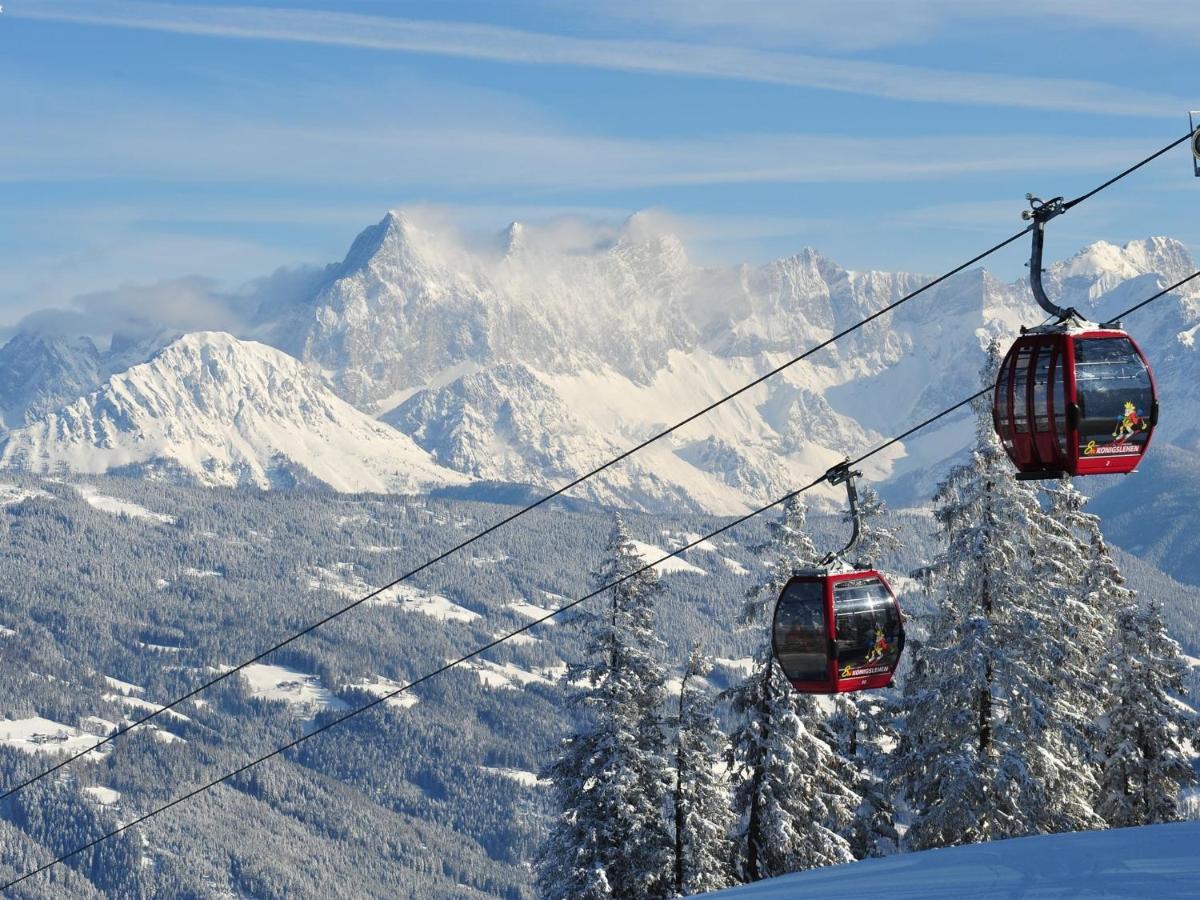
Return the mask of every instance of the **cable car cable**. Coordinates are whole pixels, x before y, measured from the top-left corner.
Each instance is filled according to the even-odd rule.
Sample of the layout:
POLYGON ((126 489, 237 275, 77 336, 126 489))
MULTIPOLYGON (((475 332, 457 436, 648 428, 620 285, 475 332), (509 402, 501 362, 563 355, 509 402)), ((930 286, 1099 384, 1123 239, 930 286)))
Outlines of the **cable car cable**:
POLYGON ((1179 139, 1169 144, 1095 188, 1069 202, 1064 204, 1064 212, 1083 202, 1146 165, 1160 157, 1181 144, 1189 142, 1194 132, 1190 132, 1179 139))
POLYGON ((377 589, 310 624, 235 666, 224 670, 180 696, 84 749, 67 756, 54 765, 0 793, 1 801, 85 756, 115 741, 127 733, 171 710, 180 704, 391 589, 604 471, 778 374, 866 325, 1024 236, 1029 229, 1022 230, 887 306, 737 389, 677 423, 663 430, 559 488, 496 522, 377 589))
MULTIPOLYGON (((54 765, 0 793, 1 801, 125 735, 244 669, 391 589, 597 475, 766 381, 904 304, 1019 239, 1030 231, 1030 225, 851 326, 839 332, 678 422, 639 443, 597 467, 512 513, 377 589, 295 632, 249 659, 219 673, 209 680, 105 737, 86 749, 68 755, 54 765)), ((1190 132, 1069 203, 1073 207, 1126 177, 1191 138, 1190 132)))
POLYGON ((1197 271, 1156 294, 1138 303, 1115 316, 1112 321, 1121 320, 1138 311, 1168 293, 1192 281, 1200 276, 1200 271, 1197 271))
MULTIPOLYGON (((4 891, 107 840, 247 771, 343 723, 440 675, 525 632, 593 599, 611 589, 806 492, 830 479, 831 470, 813 481, 729 522, 641 567, 590 592, 456 659, 430 671, 411 682, 386 694, 381 695, 266 753, 221 776, 193 789, 38 867, 1 886, 0 891, 4 891)), ((933 423, 955 412, 986 394, 991 388, 985 389, 930 417, 877 447, 848 462, 848 466, 856 466, 933 423)))
MULTIPOLYGON (((796 497, 827 481, 836 470, 856 466, 992 392, 995 387, 994 383, 913 426, 858 457, 839 464, 815 480, 725 524, 715 530, 663 555, 658 559, 497 638, 458 658, 426 673, 413 681, 345 713, 267 753, 162 805, 79 847, 1 886, 0 891, 6 890, 190 799, 337 726, 406 692, 576 607, 623 583, 796 497)), ((1123 315, 1137 310, 1200 277, 1200 269, 1141 302, 1123 315)))

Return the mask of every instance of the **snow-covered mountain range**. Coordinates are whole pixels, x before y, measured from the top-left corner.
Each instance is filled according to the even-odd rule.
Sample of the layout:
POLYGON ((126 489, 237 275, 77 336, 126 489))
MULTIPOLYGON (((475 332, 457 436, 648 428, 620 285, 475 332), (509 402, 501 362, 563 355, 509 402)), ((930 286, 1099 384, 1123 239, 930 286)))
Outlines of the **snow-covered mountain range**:
MULTIPOLYGON (((0 452, 3 465, 94 472, 136 466, 206 483, 276 485, 314 480, 341 490, 391 490, 480 479, 557 487, 929 281, 919 274, 848 271, 811 249, 762 266, 707 268, 690 263, 682 243, 639 214, 614 233, 566 244, 543 229, 512 225, 492 244, 474 247, 444 230, 423 227, 404 213, 391 213, 363 232, 311 292, 247 313, 246 334, 278 349, 211 334, 191 335, 160 350, 161 340, 142 347, 149 361, 129 368, 129 343, 101 353, 91 342, 20 334, 0 352, 0 402, 11 430, 0 452)), ((737 512, 766 501, 972 392, 987 341, 1041 320, 1024 283, 1004 283, 980 268, 955 277, 577 488, 579 496, 645 508, 737 512)), ((1187 248, 1165 237, 1116 245, 1099 242, 1047 270, 1047 285, 1060 300, 1102 319, 1194 270, 1187 248)), ((1163 398, 1162 438, 1188 448, 1200 443, 1200 404, 1191 389, 1200 373, 1194 339, 1200 323, 1200 288, 1193 286, 1146 309, 1127 324, 1154 360, 1163 398)), ((952 420, 872 459, 867 477, 921 485, 934 464, 962 449, 970 425, 952 420)))
POLYGON ((71 472, 100 473, 113 471, 165 476, 208 485, 249 485, 261 488, 319 482, 340 491, 408 491, 467 482, 464 476, 436 464, 405 435, 371 418, 331 393, 316 374, 279 350, 221 333, 204 332, 184 335, 146 361, 110 378, 99 388, 24 427, 14 429, 0 443, 0 465, 41 473, 71 472))

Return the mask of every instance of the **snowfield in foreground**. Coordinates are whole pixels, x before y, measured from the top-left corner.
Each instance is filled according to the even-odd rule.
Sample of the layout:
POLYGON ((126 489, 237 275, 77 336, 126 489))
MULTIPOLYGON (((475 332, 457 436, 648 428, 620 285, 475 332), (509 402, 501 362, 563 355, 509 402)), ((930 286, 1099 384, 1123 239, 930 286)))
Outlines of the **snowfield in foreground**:
POLYGON ((879 897, 894 900, 909 898, 1020 898, 1024 897, 1099 898, 1194 898, 1200 895, 1200 821, 1134 828, 1032 837, 913 853, 799 873, 707 895, 732 900, 772 900, 879 897))

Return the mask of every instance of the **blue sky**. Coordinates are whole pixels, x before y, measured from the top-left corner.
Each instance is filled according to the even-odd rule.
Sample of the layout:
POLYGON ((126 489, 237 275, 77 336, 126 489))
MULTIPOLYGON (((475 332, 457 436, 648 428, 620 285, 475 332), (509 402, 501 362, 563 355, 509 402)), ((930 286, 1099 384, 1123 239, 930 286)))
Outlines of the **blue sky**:
MULTIPOLYGON (((615 223, 636 210, 657 209, 674 223, 699 261, 763 260, 813 246, 849 267, 939 272, 1017 229, 1024 192, 1073 195, 1185 132, 1188 107, 1200 107, 1200 3, 1157 0, 1008 0, 886 0, 736 3, 707 0, 527 0, 523 2, 293 2, 282 4, 5 0, 0 20, 0 326, 114 286, 202 275, 228 287, 285 265, 320 264, 340 258, 355 234, 390 208, 435 207, 466 230, 498 230, 513 219, 542 221, 575 214, 615 223)), ((1055 259, 1095 239, 1118 241, 1165 233, 1200 251, 1199 184, 1183 149, 1055 223, 1047 254, 1055 259)), ((991 263, 1003 277, 1018 277, 1026 250, 1022 244, 991 263)))

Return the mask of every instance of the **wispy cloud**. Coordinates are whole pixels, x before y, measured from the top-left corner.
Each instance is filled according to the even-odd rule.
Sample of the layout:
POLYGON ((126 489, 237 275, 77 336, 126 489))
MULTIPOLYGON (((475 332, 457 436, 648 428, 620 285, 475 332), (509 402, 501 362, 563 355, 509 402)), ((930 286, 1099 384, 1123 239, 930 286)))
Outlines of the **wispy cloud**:
MULTIPOLYGON (((651 138, 570 133, 519 115, 469 128, 410 115, 402 125, 349 101, 341 107, 296 108, 264 120, 234 115, 206 103, 141 97, 136 105, 90 94, 83 98, 31 84, 24 97, 42 113, 36 121, 21 111, 0 106, 0 132, 12 137, 0 143, 0 182, 67 181, 124 178, 150 183, 275 185, 288 190, 311 185, 369 192, 374 199, 445 198, 445 192, 496 188, 534 190, 545 193, 769 183, 870 183, 903 180, 930 180, 1021 172, 1093 172, 1111 170, 1146 152, 1146 141, 1129 138, 1048 137, 1017 134, 987 136, 893 137, 885 142, 872 137, 807 134, 730 133, 705 136, 651 138)), ((521 201, 547 202, 544 196, 521 201)))
POLYGON ((594 39, 476 24, 424 21, 327 11, 264 8, 58 0, 30 3, 17 1, 4 14, 18 17, 219 37, 311 43, 470 58, 512 64, 575 66, 670 75, 759 82, 868 95, 887 99, 1066 111, 1123 116, 1172 116, 1184 103, 1176 98, 1092 81, 967 72, 693 42, 626 39, 594 39))
POLYGON ((757 0, 753 3, 730 3, 726 0, 607 0, 604 4, 579 4, 592 15, 644 23, 690 35, 725 35, 770 45, 784 44, 849 50, 932 43, 956 23, 1019 22, 1041 27, 1056 22, 1079 26, 1135 31, 1170 43, 1200 45, 1200 6, 1188 0, 1058 0, 1052 4, 1040 0, 915 0, 805 0, 803 7, 792 0, 757 0))

